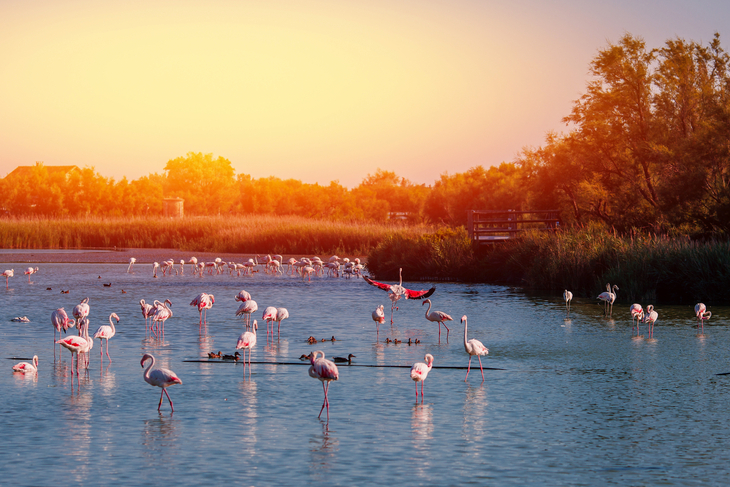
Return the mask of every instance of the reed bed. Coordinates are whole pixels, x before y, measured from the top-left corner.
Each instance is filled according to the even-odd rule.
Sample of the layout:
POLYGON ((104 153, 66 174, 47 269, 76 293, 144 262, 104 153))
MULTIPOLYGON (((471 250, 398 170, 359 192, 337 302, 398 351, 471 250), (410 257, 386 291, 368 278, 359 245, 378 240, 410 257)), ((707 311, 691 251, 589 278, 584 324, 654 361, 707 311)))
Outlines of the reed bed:
POLYGON ((585 228, 566 230, 557 233, 527 232, 513 241, 501 243, 491 248, 475 252, 464 230, 441 230, 435 233, 415 236, 402 235, 387 237, 369 254, 368 267, 375 276, 391 279, 398 279, 398 268, 402 267, 406 279, 431 279, 502 283, 558 293, 568 288, 577 296, 593 298, 605 289, 606 283, 619 285, 618 302, 693 303, 704 301, 720 304, 730 302, 730 243, 724 240, 694 241, 687 238, 650 235, 619 236, 597 225, 585 228))
POLYGON ((239 253, 332 254, 366 255, 383 240, 394 235, 407 235, 413 237, 432 232, 433 228, 424 225, 412 226, 364 223, 360 222, 318 220, 295 217, 257 216, 162 218, 107 218, 95 217, 83 219, 6 219, 0 221, 0 248, 18 249, 121 248, 170 248, 179 250, 239 253))

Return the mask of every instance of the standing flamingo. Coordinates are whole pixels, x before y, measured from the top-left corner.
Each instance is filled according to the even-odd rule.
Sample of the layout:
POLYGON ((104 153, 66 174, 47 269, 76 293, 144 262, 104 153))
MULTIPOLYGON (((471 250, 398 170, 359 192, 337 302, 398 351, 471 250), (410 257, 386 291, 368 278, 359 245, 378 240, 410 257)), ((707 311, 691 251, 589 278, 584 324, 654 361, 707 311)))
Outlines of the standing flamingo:
MULTIPOLYGON (((86 297, 77 305, 73 308, 72 313, 76 320, 77 324, 81 325, 80 324, 82 320, 88 317, 90 312, 89 299, 90 298, 86 297)), ((81 327, 78 325, 78 332, 80 336, 82 332, 81 327)))
POLYGON ((78 321, 77 327, 83 331, 84 336, 69 336, 55 342, 59 344, 70 351, 72 355, 72 374, 73 376, 74 367, 73 363, 74 359, 73 355, 76 354, 76 374, 78 377, 79 359, 79 353, 87 353, 93 346, 93 342, 88 336, 88 329, 87 320, 78 321))
POLYGON ((637 338, 639 335, 639 323, 644 317, 644 313, 643 309, 641 305, 635 302, 630 308, 630 312, 632 319, 632 334, 634 327, 634 321, 636 321, 635 327, 637 332, 637 338))
POLYGON ((244 290, 241 290, 235 297, 235 301, 244 302, 251 300, 251 294, 244 290))
POLYGON ((445 325, 445 321, 453 321, 453 318, 449 315, 441 311, 436 311, 430 312, 432 303, 430 299, 426 299, 421 305, 428 303, 428 308, 425 313, 426 319, 430 321, 439 323, 439 342, 440 340, 440 327, 442 323, 447 330, 447 341, 448 343, 449 328, 445 325))
POLYGON ((255 300, 249 299, 240 305, 236 312, 236 316, 246 315, 245 318, 246 327, 250 327, 251 314, 258 310, 258 306, 255 300))
POLYGON ((378 282, 364 276, 364 280, 370 284, 388 292, 391 303, 391 325, 393 322, 393 311, 398 309, 396 305, 398 300, 404 297, 407 299, 421 299, 430 297, 436 290, 435 286, 427 290, 414 291, 403 287, 402 284, 402 268, 400 268, 399 273, 400 279, 399 284, 395 284, 391 285, 378 282))
POLYGON ((201 293, 193 299, 190 304, 192 306, 197 306, 199 313, 199 324, 207 323, 207 309, 210 309, 215 302, 213 294, 201 293), (203 314, 205 313, 205 319, 203 314))
POLYGON ((653 305, 647 306, 646 315, 643 322, 649 323, 649 331, 648 335, 651 340, 653 337, 653 333, 654 325, 658 317, 658 313, 654 309, 653 305))
POLYGON ((135 262, 136 262, 136 258, 135 257, 131 257, 129 260, 129 264, 128 268, 127 273, 130 273, 135 262))
POLYGON ((711 312, 707 311, 705 304, 701 303, 697 303, 694 309, 696 316, 698 320, 698 331, 700 328, 700 323, 702 327, 701 333, 704 333, 704 326, 703 322, 705 318, 709 320, 712 314, 711 312))
POLYGON ((249 360, 248 364, 249 368, 249 375, 251 371, 251 352, 252 348, 256 345, 257 337, 256 333, 258 326, 255 319, 252 326, 253 331, 247 331, 240 335, 237 342, 236 347, 237 350, 243 350, 244 372, 245 375, 245 364, 246 350, 250 351, 249 352, 249 360))
POLYGON ((103 349, 103 343, 101 340, 106 340, 106 354, 109 359, 110 364, 112 361, 108 352, 108 340, 114 336, 116 332, 115 326, 112 319, 116 319, 118 323, 120 319, 116 313, 111 313, 109 317, 109 325, 104 325, 99 327, 93 336, 95 338, 100 340, 100 357, 103 364, 103 357, 102 353, 103 349))
POLYGON ((379 324, 383 324, 385 321, 384 309, 384 305, 380 304, 372 313, 372 318, 376 323, 376 335, 380 334, 379 333, 379 324))
POLYGON ((75 321, 69 318, 63 307, 58 309, 52 312, 51 316, 51 320, 54 327, 54 344, 56 341, 56 337, 55 335, 56 331, 59 331, 59 337, 62 330, 66 334, 67 329, 71 328, 75 325, 75 321))
POLYGON ((472 356, 477 356, 479 360, 482 377, 484 383, 484 377, 482 363, 480 357, 489 353, 488 349, 477 339, 472 339, 467 341, 467 316, 463 315, 460 321, 464 323, 464 345, 465 351, 470 355, 467 373, 465 379, 467 382, 472 356))
MULTIPOLYGON (((285 319, 289 318, 289 313, 287 309, 282 307, 278 308, 277 309, 276 318, 275 320, 278 324, 277 331, 277 335, 280 335, 280 330, 281 322, 285 319)), ((272 325, 272 337, 273 335, 273 323, 272 325)))
POLYGON ((612 306, 615 301, 617 296, 616 291, 619 289, 617 285, 613 285, 607 284, 607 291, 600 293, 597 299, 604 301, 604 314, 608 314, 610 316, 612 312, 612 306), (610 306, 610 311, 608 310, 610 306))
POLYGON ((33 274, 38 272, 38 267, 28 267, 24 272, 24 274, 28 276, 28 281, 30 284, 30 276, 33 274))
POLYGON ((324 401, 318 417, 319 419, 321 416, 321 412, 327 407, 327 421, 329 421, 329 411, 328 392, 329 382, 333 380, 338 380, 339 374, 337 366, 332 362, 325 359, 325 355, 323 351, 314 351, 311 356, 311 365, 309 369, 309 376, 320 380, 323 384, 324 396, 324 401), (321 354, 321 358, 317 358, 318 354, 321 354))
POLYGON ((167 387, 177 384, 183 384, 182 380, 178 378, 174 372, 168 369, 162 368, 151 370, 155 363, 155 359, 153 355, 147 353, 142 356, 141 363, 142 368, 147 360, 151 361, 144 373, 144 379, 149 385, 160 387, 162 390, 158 407, 158 411, 160 410, 163 398, 163 393, 167 396, 172 410, 174 413, 174 407, 169 395, 166 390, 167 387))
POLYGON ((267 338, 269 333, 269 326, 271 323, 271 333, 273 339, 273 322, 276 321, 277 310, 274 306, 270 306, 265 309, 263 313, 262 320, 266 321, 267 325, 267 338))
POLYGON ((153 262, 153 278, 157 278, 157 270, 160 266, 161 265, 157 262, 153 262))
POLYGON ((154 301, 154 305, 155 309, 152 316, 153 326, 156 322, 157 326, 156 336, 164 336, 164 327, 166 320, 173 316, 172 309, 168 306, 172 306, 172 302, 168 299, 163 302, 156 300, 154 301))
POLYGON ((566 303, 567 313, 569 316, 570 308, 570 304, 573 297, 573 293, 570 291, 566 290, 564 290, 563 297, 566 303))
POLYGON ((421 382, 421 395, 423 398, 423 384, 428 374, 432 368, 434 357, 430 354, 426 354, 424 358, 425 358, 426 363, 419 362, 414 364, 411 369, 410 374, 410 378, 415 382, 416 395, 418 398, 418 383, 421 382))
POLYGON ((36 373, 38 365, 38 356, 34 355, 32 359, 32 363, 25 362, 21 362, 13 366, 12 368, 14 372, 31 373, 36 373))
POLYGON ((145 320, 145 325, 147 330, 149 325, 148 321, 151 319, 154 314, 154 306, 150 304, 146 303, 144 299, 141 299, 139 303, 141 307, 142 314, 145 320))
POLYGON ((14 275, 14 269, 9 269, 11 270, 5 270, 1 275, 5 276, 6 278, 6 289, 8 289, 9 283, 9 277, 13 277, 14 275))

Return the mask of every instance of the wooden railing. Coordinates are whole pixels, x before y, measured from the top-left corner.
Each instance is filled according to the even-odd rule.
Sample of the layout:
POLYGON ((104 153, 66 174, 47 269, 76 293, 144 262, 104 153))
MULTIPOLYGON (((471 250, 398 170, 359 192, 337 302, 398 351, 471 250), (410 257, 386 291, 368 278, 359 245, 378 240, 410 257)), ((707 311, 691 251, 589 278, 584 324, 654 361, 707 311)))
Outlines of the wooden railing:
POLYGON ((468 220, 467 227, 470 239, 476 244, 489 244, 514 238, 518 233, 528 229, 551 230, 558 230, 560 223, 558 210, 529 210, 525 211, 503 210, 469 210, 467 214, 468 220))

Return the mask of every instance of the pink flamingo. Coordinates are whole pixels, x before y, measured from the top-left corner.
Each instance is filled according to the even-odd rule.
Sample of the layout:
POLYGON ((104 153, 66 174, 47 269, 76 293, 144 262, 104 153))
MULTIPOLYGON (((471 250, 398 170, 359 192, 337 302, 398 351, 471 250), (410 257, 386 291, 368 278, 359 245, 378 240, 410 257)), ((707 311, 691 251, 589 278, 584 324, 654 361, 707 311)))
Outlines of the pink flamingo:
POLYGON ((131 257, 129 260, 129 264, 128 268, 127 273, 130 273, 135 262, 136 262, 136 258, 135 257, 131 257))
POLYGON ((704 326, 703 322, 705 318, 709 320, 712 314, 711 312, 707 311, 705 303, 697 303, 694 309, 696 316, 698 320, 698 331, 700 328, 700 323, 702 327, 702 333, 704 333, 704 326))
POLYGON ((424 358, 425 358, 426 363, 419 362, 414 364, 411 369, 410 374, 411 379, 414 381, 416 390, 416 396, 418 396, 418 383, 421 382, 421 395, 423 398, 423 384, 428 374, 432 368, 434 357, 430 354, 426 354, 424 358))
POLYGON ((339 374, 337 366, 331 361, 325 359, 325 355, 323 351, 316 351, 312 353, 310 360, 312 364, 309 369, 309 376, 319 380, 323 383, 324 397, 324 401, 318 417, 319 419, 321 416, 321 412, 327 407, 327 421, 329 421, 329 413, 328 390, 330 381, 339 379, 339 374), (316 357, 321 353, 321 358, 316 357))
POLYGON ((572 292, 567 290, 564 290, 563 297, 566 303, 567 314, 569 315, 570 309, 570 304, 572 300, 573 296, 572 292))
POLYGON ((28 281, 30 284, 30 276, 33 274, 38 272, 38 267, 28 267, 24 272, 28 277, 28 281))
POLYGON ((600 293, 597 299, 604 301, 604 314, 610 315, 612 311, 612 306, 615 301, 617 296, 615 292, 619 289, 617 285, 613 285, 607 284, 607 291, 600 293), (610 306, 610 311, 608 310, 610 306))
POLYGON ((99 327, 93 336, 95 338, 100 340, 100 357, 103 364, 103 357, 102 353, 103 349, 103 343, 101 340, 106 340, 106 347, 107 349, 106 354, 109 359, 110 364, 112 361, 108 352, 108 340, 114 336, 116 332, 115 326, 112 320, 114 318, 118 323, 120 319, 116 313, 111 313, 109 317, 109 325, 104 325, 99 327))
POLYGON ((241 290, 235 297, 235 301, 244 302, 251 300, 251 294, 244 290, 241 290))
POLYGON ((253 331, 247 331, 240 335, 237 342, 236 347, 237 350, 243 350, 244 372, 245 375, 245 364, 246 350, 250 351, 249 352, 249 360, 248 364, 249 368, 249 375, 251 371, 251 349, 255 346, 257 341, 257 337, 256 333, 258 326, 255 319, 252 326, 253 331))
POLYGON ((160 266, 161 265, 157 262, 153 262, 153 278, 158 278, 157 274, 157 270, 160 266))
POLYGON ((267 337, 269 333, 269 326, 271 323, 271 333, 273 338, 273 322, 276 321, 277 310, 274 306, 270 306, 265 309, 263 313, 262 320, 266 321, 267 325, 267 337))
POLYGON ((144 299, 141 299, 139 303, 140 303, 142 313, 145 320, 145 325, 147 330, 149 324, 148 321, 153 317, 154 313, 154 306, 150 304, 146 303, 144 299))
POLYGON ((426 299, 422 304, 423 305, 427 303, 429 305, 425 313, 426 319, 432 322, 439 322, 439 342, 440 340, 440 327, 442 323, 447 330, 447 341, 448 343, 449 328, 445 325, 445 321, 453 321, 453 318, 449 315, 441 311, 436 311, 430 312, 432 303, 430 299, 426 299))
POLYGON ((653 338, 653 331, 654 325, 658 317, 658 313, 654 309, 654 305, 649 305, 646 311, 646 315, 643 322, 649 323, 649 339, 653 338))
POLYGON ((215 302, 213 294, 201 293, 193 299, 190 304, 192 306, 197 306, 199 313, 199 324, 207 323, 207 309, 210 309, 215 302), (205 318, 203 315, 205 312, 205 318))
MULTIPOLYGON (((72 313, 75 318, 77 323, 79 323, 84 319, 88 317, 90 312, 90 307, 88 304, 90 298, 86 297, 77 305, 73 308, 72 313)), ((78 328, 79 336, 82 332, 80 325, 78 328)))
MULTIPOLYGON (((51 316, 51 320, 54 327, 54 343, 56 343, 56 331, 60 332, 59 333, 59 339, 61 331, 65 332, 70 328, 75 327, 75 321, 69 318, 63 307, 58 309, 52 312, 51 316)), ((55 352, 55 346, 54 349, 55 352)))
POLYGON ((376 323, 377 328, 376 329, 376 335, 380 334, 379 333, 379 324, 383 324, 385 321, 384 309, 384 305, 380 304, 377 309, 372 312, 372 318, 376 323))
POLYGON ((11 270, 5 270, 1 275, 6 277, 6 289, 8 289, 9 283, 9 278, 14 276, 14 269, 9 269, 11 270))
POLYGON ((78 321, 78 328, 84 331, 83 332, 84 336, 69 336, 55 342, 59 344, 70 351, 72 355, 72 376, 74 371, 74 364, 73 366, 74 359, 73 355, 76 354, 76 374, 78 377, 79 359, 79 354, 88 352, 93 346, 93 341, 89 338, 87 320, 78 321))
MULTIPOLYGON (((283 308, 277 308, 276 318, 275 320, 278 324, 277 331, 277 335, 280 335, 280 330, 281 322, 285 319, 289 318, 289 313, 287 309, 282 307, 283 308)), ((272 337, 273 335, 273 323, 272 325, 272 337)))
POLYGON ((147 360, 151 361, 144 373, 144 379, 149 385, 160 387, 162 390, 158 407, 158 411, 160 410, 163 399, 163 393, 167 396, 172 410, 174 412, 173 404, 169 395, 166 390, 167 387, 177 384, 183 384, 182 380, 178 378, 174 372, 168 369, 162 368, 151 370, 155 363, 155 359, 153 355, 147 353, 142 356, 141 363, 142 368, 147 360))
POLYGON ((467 341, 467 316, 463 315, 460 321, 464 323, 464 345, 465 351, 470 355, 467 373, 465 379, 467 382, 472 356, 477 356, 479 360, 482 377, 484 383, 484 377, 482 364, 480 356, 489 354, 488 350, 479 340, 473 339, 467 341))
POLYGON ((368 277, 364 276, 363 279, 370 284, 388 292, 391 303, 391 325, 393 322, 393 311, 398 309, 396 305, 399 299, 403 297, 406 299, 421 299, 430 297, 436 290, 435 286, 427 290, 413 291, 402 286, 402 268, 400 268, 399 271, 400 280, 398 285, 394 284, 392 285, 378 282, 373 280, 368 277))
POLYGON ((34 355, 32 359, 32 363, 25 362, 21 362, 13 366, 12 368, 14 372, 31 373, 36 373, 38 365, 38 356, 34 355))
POLYGON ((164 335, 164 325, 167 319, 173 316, 172 310, 168 307, 168 303, 171 307, 172 303, 168 298, 164 302, 160 302, 157 300, 154 301, 155 309, 152 319, 153 323, 157 323, 157 330, 156 335, 160 336, 164 335))
POLYGON ((246 326, 250 327, 251 314, 258 310, 258 306, 255 300, 249 299, 240 305, 236 312, 236 316, 246 315, 245 320, 246 318, 246 326))
POLYGON ((634 321, 636 321, 635 327, 637 332, 637 336, 639 336, 639 323, 644 317, 644 313, 643 309, 641 305, 635 302, 630 308, 630 312, 632 319, 632 331, 633 333, 634 321))

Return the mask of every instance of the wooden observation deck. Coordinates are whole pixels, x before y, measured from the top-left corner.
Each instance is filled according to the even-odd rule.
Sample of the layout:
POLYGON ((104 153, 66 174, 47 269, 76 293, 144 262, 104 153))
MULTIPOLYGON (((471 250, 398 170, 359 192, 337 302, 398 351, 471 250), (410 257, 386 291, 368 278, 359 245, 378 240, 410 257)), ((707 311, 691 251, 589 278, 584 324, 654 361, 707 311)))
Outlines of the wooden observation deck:
POLYGON ((546 230, 553 231, 558 229, 560 224, 559 215, 559 210, 529 210, 525 211, 503 210, 467 210, 467 227, 470 239, 477 245, 490 244, 515 238, 518 233, 530 229, 546 230))

